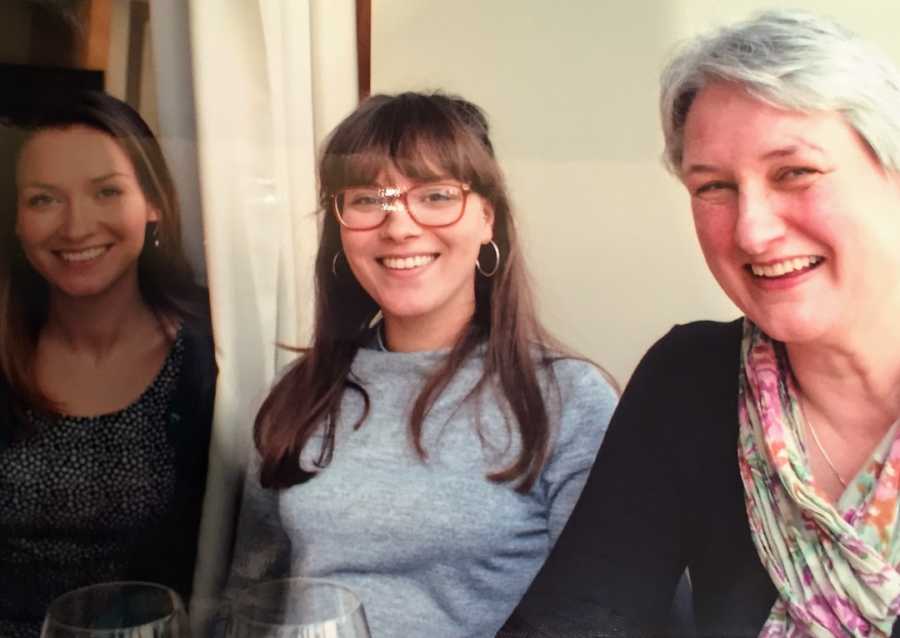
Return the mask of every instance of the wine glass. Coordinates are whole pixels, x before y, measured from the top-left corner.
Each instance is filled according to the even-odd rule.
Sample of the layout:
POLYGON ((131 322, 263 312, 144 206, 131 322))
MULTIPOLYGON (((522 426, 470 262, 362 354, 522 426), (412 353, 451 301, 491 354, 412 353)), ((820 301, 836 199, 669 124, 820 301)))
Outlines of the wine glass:
POLYGON ((371 638, 362 603, 354 593, 345 587, 323 580, 303 578, 287 578, 262 583, 248 588, 239 594, 233 603, 228 638, 371 638))
POLYGON ((48 609, 40 638, 190 638, 188 618, 179 596, 169 588, 157 584, 133 581, 129 582, 112 582, 93 585, 74 590, 62 595, 52 602, 48 609))

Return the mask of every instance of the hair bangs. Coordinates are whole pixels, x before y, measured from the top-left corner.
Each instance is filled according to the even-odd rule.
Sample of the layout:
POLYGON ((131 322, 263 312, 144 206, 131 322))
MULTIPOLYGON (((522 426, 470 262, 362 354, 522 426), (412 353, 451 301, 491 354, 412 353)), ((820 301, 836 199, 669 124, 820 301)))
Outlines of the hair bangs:
POLYGON ((412 179, 425 181, 449 177, 468 183, 478 182, 476 170, 470 159, 475 147, 472 137, 458 127, 448 126, 446 130, 430 131, 425 128, 407 130, 397 141, 390 160, 400 173, 412 179))
POLYGON ((384 103, 374 97, 372 108, 360 110, 353 121, 331 139, 322 158, 321 195, 323 203, 331 195, 349 186, 377 183, 380 173, 392 169, 413 180, 427 181, 449 177, 470 184, 476 188, 492 179, 477 169, 478 165, 493 166, 493 160, 483 143, 457 114, 430 101, 417 100, 415 95, 404 95, 394 102, 384 103))

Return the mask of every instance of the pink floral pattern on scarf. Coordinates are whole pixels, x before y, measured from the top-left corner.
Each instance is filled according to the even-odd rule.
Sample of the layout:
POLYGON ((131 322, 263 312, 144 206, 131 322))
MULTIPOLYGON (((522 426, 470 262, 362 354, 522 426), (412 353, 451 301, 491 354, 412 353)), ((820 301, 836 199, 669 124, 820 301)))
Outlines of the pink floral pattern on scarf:
POLYGON ((816 487, 808 465, 801 434, 802 416, 785 350, 745 318, 738 403, 739 423, 738 457, 752 539, 779 595, 759 638, 889 636, 900 609, 900 576, 896 568, 900 554, 900 534, 897 529, 900 486, 900 437, 892 430, 848 487, 835 507, 816 487))

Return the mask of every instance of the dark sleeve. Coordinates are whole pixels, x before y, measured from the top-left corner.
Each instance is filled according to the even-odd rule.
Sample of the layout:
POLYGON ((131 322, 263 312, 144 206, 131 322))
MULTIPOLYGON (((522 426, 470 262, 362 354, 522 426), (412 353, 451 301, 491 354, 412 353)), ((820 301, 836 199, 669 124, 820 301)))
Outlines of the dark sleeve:
POLYGON ((12 440, 14 418, 14 414, 12 394, 5 378, 0 373, 0 452, 9 446, 12 440))
POLYGON ((697 539, 694 508, 701 495, 694 490, 703 440, 697 403, 703 401, 704 391, 716 391, 708 386, 699 392, 697 371, 706 369, 710 343, 697 340, 695 325, 675 328, 649 350, 640 363, 624 393, 580 499, 560 539, 514 615, 511 624, 529 628, 528 636, 615 636, 657 633, 668 621, 673 596, 697 539))
POLYGON ((208 465, 208 459, 217 373, 212 336, 207 323, 195 321, 186 323, 184 329, 185 346, 181 376, 167 417, 170 440, 174 443, 176 472, 175 502, 156 534, 149 537, 136 558, 135 578, 166 584, 178 592, 186 604, 190 600, 208 465))

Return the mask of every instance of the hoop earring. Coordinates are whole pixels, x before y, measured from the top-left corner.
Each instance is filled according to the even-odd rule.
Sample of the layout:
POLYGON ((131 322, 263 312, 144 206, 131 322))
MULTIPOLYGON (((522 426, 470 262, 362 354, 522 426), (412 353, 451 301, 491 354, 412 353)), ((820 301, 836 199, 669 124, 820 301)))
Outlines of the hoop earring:
POLYGON ((338 250, 335 254, 332 260, 331 270, 334 277, 338 277, 337 268, 337 264, 339 257, 343 254, 343 250, 338 250))
POLYGON ((476 259, 476 268, 480 274, 486 278, 489 278, 495 275, 498 271, 500 267, 501 257, 500 249, 494 240, 490 240, 489 245, 493 248, 495 255, 495 266, 487 273, 482 267, 479 259, 476 259))

